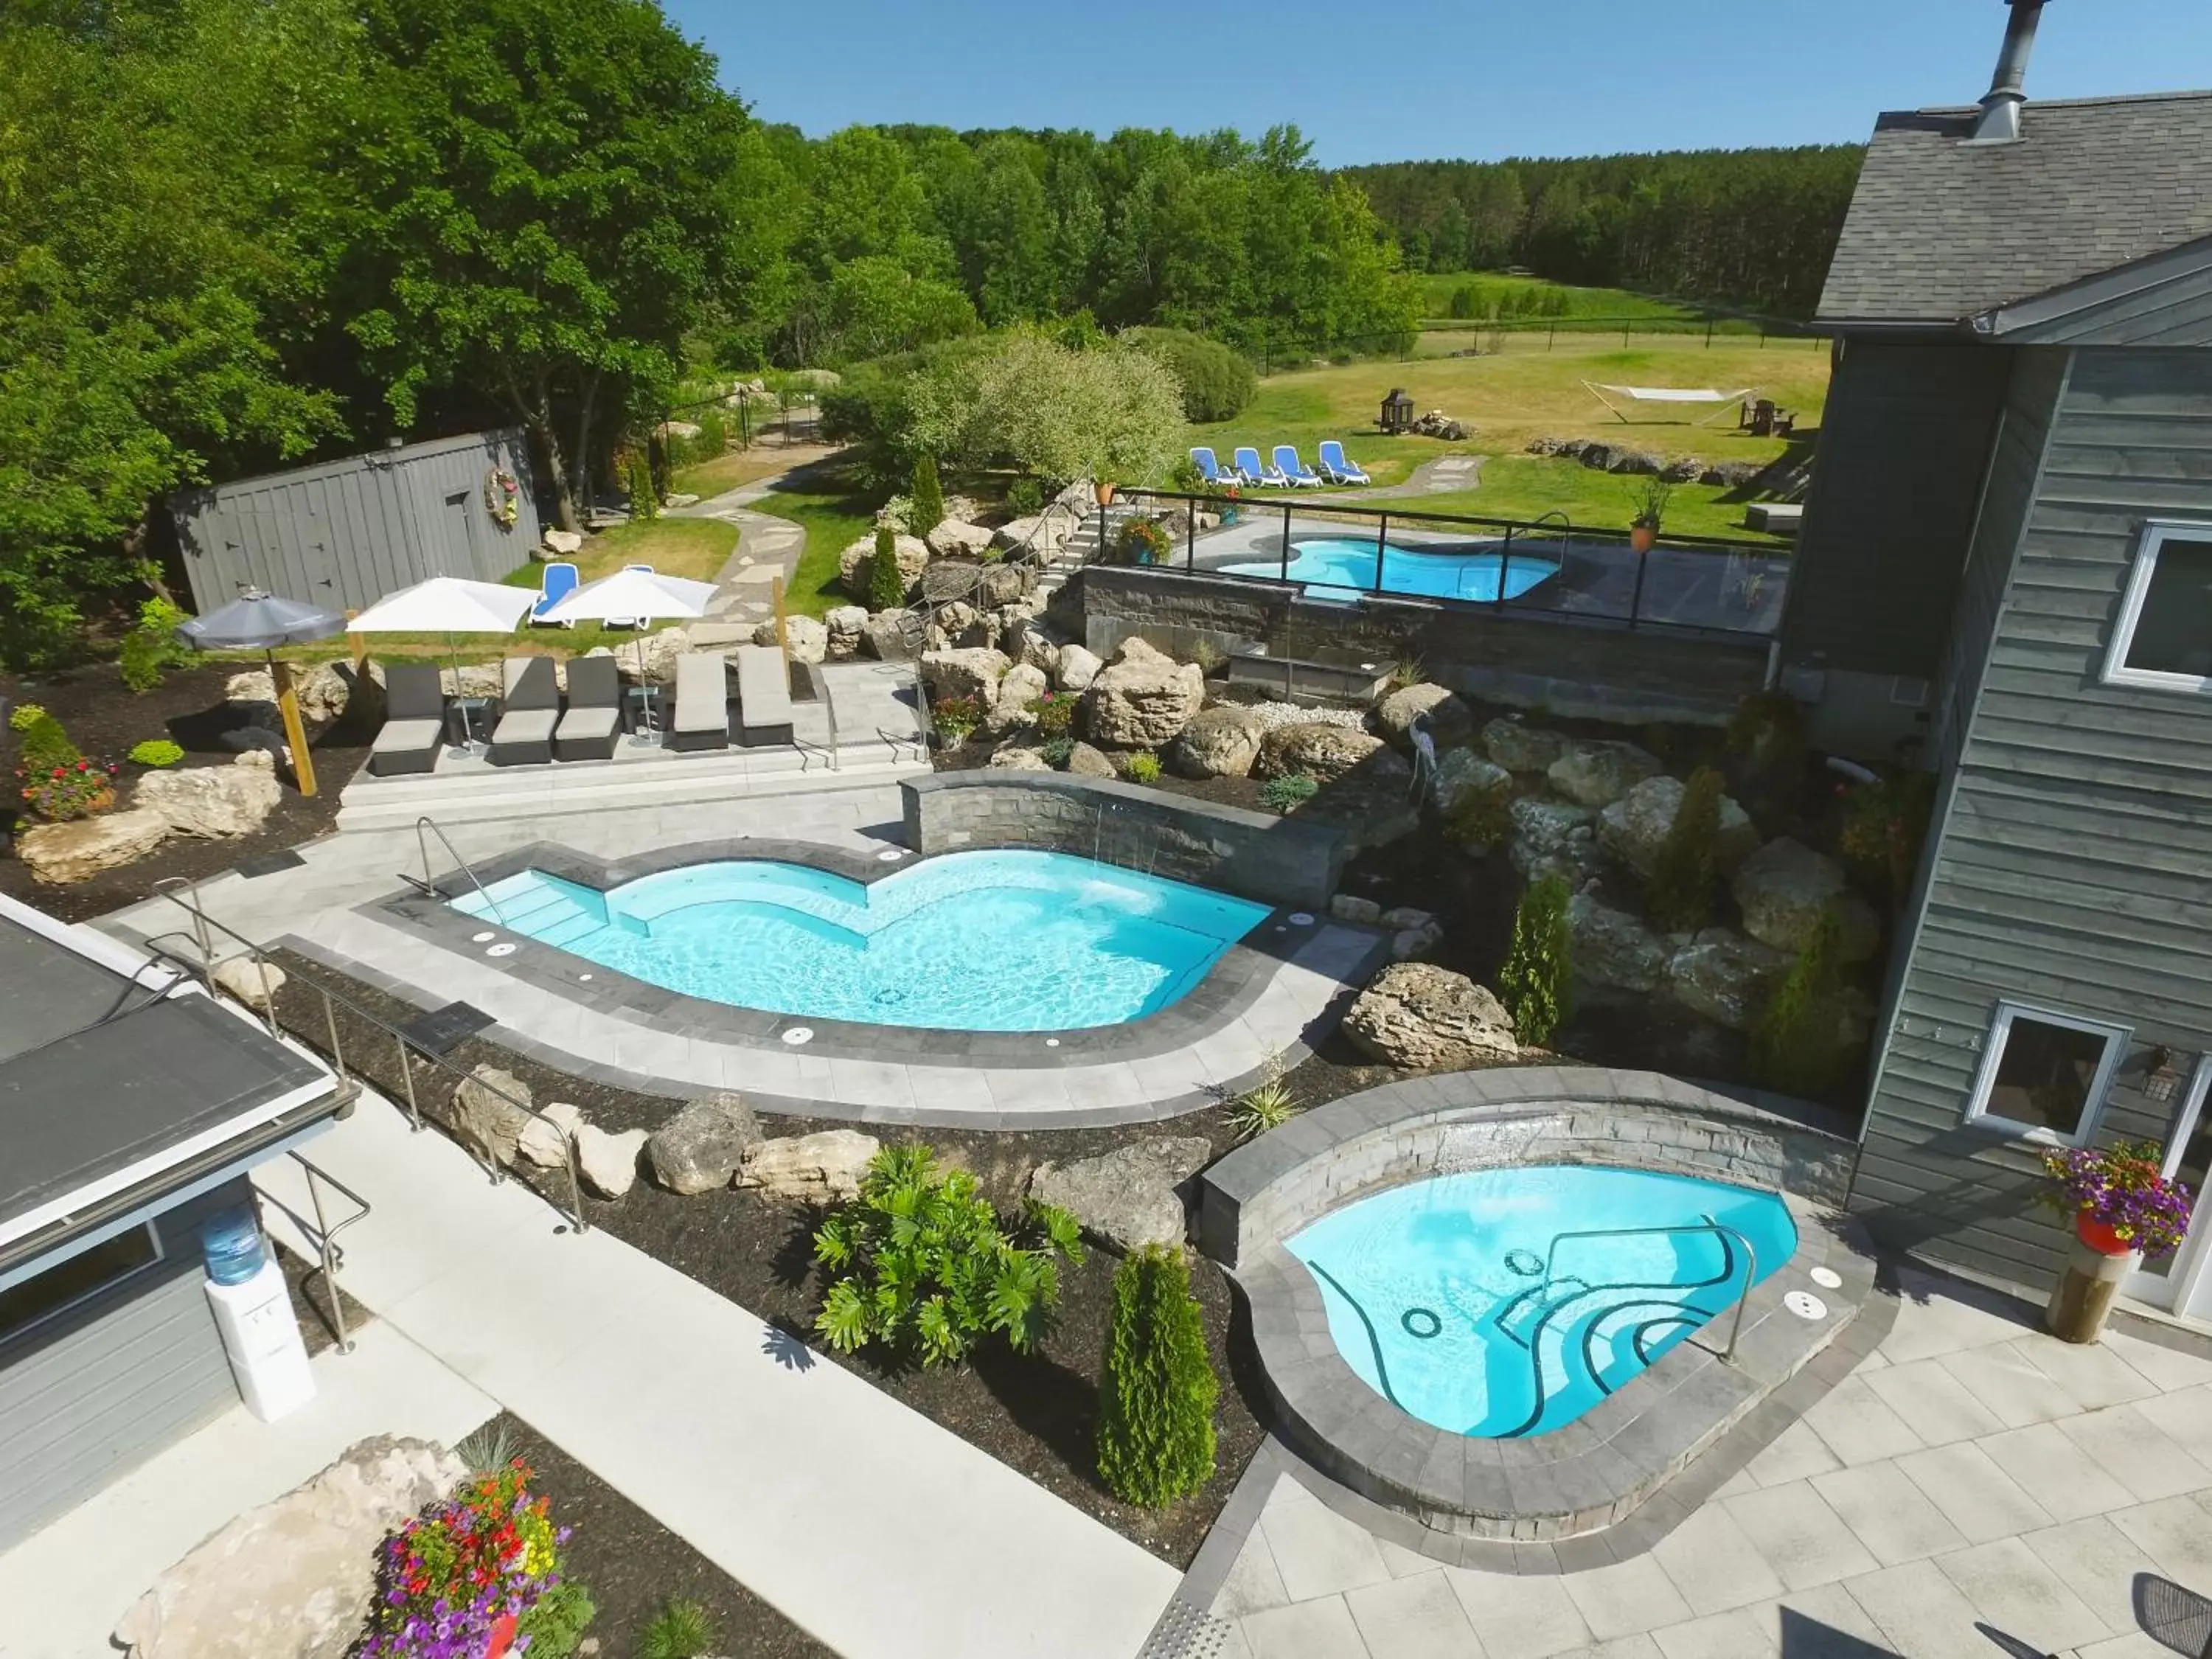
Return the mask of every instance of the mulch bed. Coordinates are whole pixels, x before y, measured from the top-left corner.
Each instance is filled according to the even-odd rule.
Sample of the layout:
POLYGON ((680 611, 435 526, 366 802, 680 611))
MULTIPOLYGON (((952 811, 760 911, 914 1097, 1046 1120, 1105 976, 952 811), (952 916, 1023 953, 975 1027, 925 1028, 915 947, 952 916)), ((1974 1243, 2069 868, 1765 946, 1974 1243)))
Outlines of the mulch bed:
MULTIPOLYGON (((173 876, 199 880, 328 832, 337 814, 340 791, 365 760, 373 732, 359 732, 343 718, 310 738, 321 793, 307 799, 286 783, 282 801, 258 832, 226 841, 172 837, 143 860, 78 884, 56 887, 35 883, 26 867, 8 854, 17 818, 12 805, 15 749, 11 734, 3 742, 7 804, 0 804, 0 891, 66 921, 82 921, 139 901, 151 894, 155 881, 173 876)), ((134 744, 166 736, 186 750, 181 767, 230 764, 235 754, 222 734, 247 723, 240 708, 222 699, 227 679, 252 665, 228 662, 173 671, 155 690, 138 696, 125 686, 113 664, 96 663, 34 676, 0 675, 0 695, 12 706, 38 702, 59 720, 81 751, 97 761, 120 761, 118 797, 127 806, 130 786, 143 771, 125 758, 134 744)))

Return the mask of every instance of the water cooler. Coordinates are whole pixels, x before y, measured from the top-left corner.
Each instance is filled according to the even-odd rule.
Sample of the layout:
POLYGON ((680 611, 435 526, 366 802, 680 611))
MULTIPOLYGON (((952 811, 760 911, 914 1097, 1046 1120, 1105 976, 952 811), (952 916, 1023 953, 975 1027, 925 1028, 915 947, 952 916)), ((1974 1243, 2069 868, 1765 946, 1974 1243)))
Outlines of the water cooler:
POLYGON ((232 1372, 248 1409, 262 1421, 275 1421, 312 1401, 316 1388, 281 1267, 265 1246, 251 1206, 239 1205, 217 1212, 202 1225, 201 1241, 209 1275, 205 1288, 232 1372))

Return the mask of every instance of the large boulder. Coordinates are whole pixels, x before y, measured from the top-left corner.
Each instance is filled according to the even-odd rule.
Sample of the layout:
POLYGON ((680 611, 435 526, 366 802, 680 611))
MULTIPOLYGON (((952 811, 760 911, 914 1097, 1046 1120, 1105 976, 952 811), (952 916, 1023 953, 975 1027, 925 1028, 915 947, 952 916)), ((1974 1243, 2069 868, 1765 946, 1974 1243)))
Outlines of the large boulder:
POLYGON ((939 557, 976 557, 991 546, 994 532, 988 527, 948 517, 929 531, 924 538, 928 552, 939 557))
POLYGON ((1668 989, 1681 1005, 1732 1030, 1747 1030, 1755 1019, 1790 963, 1790 958, 1781 952, 1726 928, 1716 927, 1701 931, 1690 944, 1674 953, 1668 968, 1668 989))
POLYGON ((1546 770, 1553 789, 1582 805, 1600 809, 1619 799, 1637 784, 1656 775, 1662 769, 1657 758, 1638 746, 1623 742, 1602 740, 1576 740, 1569 743, 1559 759, 1546 770))
POLYGON ((1532 882, 1555 874, 1565 879, 1571 887, 1579 887, 1595 873, 1601 860, 1594 833, 1595 816, 1586 808, 1540 797, 1523 796, 1513 800, 1510 811, 1513 828, 1508 851, 1514 867, 1532 882))
POLYGON ((1459 1069, 1515 1058, 1519 1051, 1510 1017, 1493 994, 1465 975, 1429 963, 1403 961, 1387 968, 1356 1000, 1344 1018, 1341 1030, 1358 1049, 1385 1064, 1408 1069, 1459 1069))
POLYGON ((999 527, 992 533, 990 545, 1011 552, 1026 547, 1035 555, 1048 556, 1064 544, 1072 532, 1066 515, 1054 514, 1017 518, 999 527))
POLYGON ((600 1198, 611 1200, 623 1198, 635 1184, 638 1173, 639 1155, 649 1138, 647 1131, 640 1128, 612 1133, 585 1121, 575 1127, 574 1139, 580 1176, 586 1189, 600 1198))
POLYGON ((1486 723, 1480 734, 1480 740, 1491 760, 1513 772, 1545 772, 1564 755, 1568 740, 1558 732, 1510 717, 1501 717, 1486 723))
POLYGON ((1474 732, 1474 714, 1464 701, 1448 688, 1428 682, 1402 688, 1386 696, 1376 706, 1376 720, 1386 739, 1402 745, 1410 744, 1410 734, 1415 722, 1425 717, 1426 728, 1439 748, 1466 740, 1474 732))
POLYGON ((1190 720, 1167 750, 1166 759, 1172 770, 1190 778, 1246 777, 1250 772, 1267 729, 1261 720, 1249 708, 1232 703, 1204 709, 1190 720))
MULTIPOLYGON (((810 616, 791 615, 785 618, 783 629, 792 659, 800 663, 821 663, 828 659, 831 637, 827 623, 810 616)), ((778 642, 777 623, 771 618, 757 625, 751 640, 755 645, 775 647, 778 642)))
POLYGON ((985 723, 990 732, 998 733, 1035 725, 1036 717, 1027 707, 1033 701, 1045 696, 1049 685, 1044 671, 1026 663, 1017 663, 1009 669, 999 684, 985 723))
POLYGON ((1040 620, 1031 616, 1010 620, 1001 631, 1000 647, 1012 660, 1040 669, 1048 676, 1054 674, 1061 647, 1040 620))
POLYGON ((1053 771, 1053 765, 1037 749, 1021 744, 1011 744, 994 750, 987 763, 988 769, 1044 772, 1053 771))
POLYGON ((1090 744, 1079 741, 1071 745, 1065 768, 1071 775, 1103 780, 1115 779, 1119 775, 1114 763, 1104 752, 1090 744))
MULTIPOLYGON (((380 702, 382 692, 381 668, 372 663, 362 672, 349 662, 332 661, 295 670, 295 694, 303 720, 314 725, 338 719, 357 696, 371 699, 370 714, 380 702)), ((277 694, 270 672, 264 666, 231 675, 226 681, 224 696, 226 702, 252 704, 275 704, 277 694)))
POLYGON ((289 975, 276 964, 242 953, 221 961, 210 971, 210 977, 217 987, 248 1006, 260 1008, 269 1006, 288 981, 289 975))
POLYGON ((994 706, 1000 684, 1011 665, 1004 654, 994 649, 979 647, 926 651, 921 659, 921 675, 933 702, 946 699, 974 699, 986 713, 994 706))
POLYGON ((1197 664, 1180 664, 1137 636, 1123 642, 1111 663, 1097 673, 1084 695, 1088 732, 1095 741, 1124 747, 1157 749, 1170 744, 1204 705, 1205 672, 1197 664))
POLYGON ((827 644, 830 655, 835 657, 850 657, 860 652, 868 621, 868 612, 862 605, 848 605, 832 608, 824 613, 822 621, 827 631, 827 644))
POLYGON ((915 654, 915 631, 909 614, 902 611, 888 611, 869 615, 861 629, 861 645, 866 654, 888 663, 910 660, 915 654))
POLYGON ((748 1152, 738 1177, 738 1187, 761 1190, 769 1197, 784 1201, 819 1204, 847 1201, 857 1196, 862 1178, 881 1145, 875 1137, 851 1130, 830 1130, 803 1136, 760 1141, 748 1152))
POLYGON ((1874 954, 1881 928, 1877 915, 1865 901, 1850 890, 1840 864, 1789 837, 1779 838, 1762 848, 1738 868, 1731 885, 1747 934, 1770 946, 1794 955, 1810 943, 1824 911, 1833 906, 1839 921, 1838 956, 1845 963, 1862 961, 1874 954))
POLYGON ((1470 748, 1449 750, 1438 763, 1433 783, 1433 795, 1439 811, 1449 818, 1470 796, 1486 793, 1510 792, 1513 776, 1507 769, 1485 759, 1470 748))
POLYGON ((434 1101, 430 1115, 441 1117, 460 1142, 491 1163, 505 1166, 515 1161, 521 1136, 533 1121, 527 1109, 533 1104, 530 1088, 509 1071, 481 1062, 454 1089, 441 1109, 434 1101))
POLYGON ((1037 576, 1034 567, 1026 564, 986 564, 975 574, 973 589, 977 605, 992 611, 1018 603, 1032 590, 1037 576))
POLYGON ((1324 784, 1344 778, 1387 749, 1382 740, 1364 731, 1332 722, 1303 721, 1273 727, 1261 740, 1252 769, 1253 775, 1264 778, 1302 774, 1324 784))
POLYGON ((1059 689, 1076 692, 1086 691, 1103 666, 1102 659, 1080 643, 1070 643, 1060 647, 1054 670, 1059 689))
POLYGON ((140 778, 134 794, 135 806, 159 813, 175 834, 201 838, 229 838, 258 831, 282 799, 282 789, 272 772, 234 765, 149 772, 140 778))
POLYGON ((645 1147, 654 1180, 669 1190, 681 1195, 691 1195, 728 1186, 750 1150, 763 1139, 756 1115, 736 1092, 725 1092, 690 1103, 650 1135, 645 1147))
MULTIPOLYGON (((677 660, 693 648, 689 630, 680 625, 652 632, 635 644, 627 644, 616 654, 619 677, 645 684, 667 684, 673 681, 677 660)), ((499 695, 500 673, 495 665, 490 671, 490 681, 483 695, 499 695)))
POLYGON ((343 1659, 360 1642, 376 1592, 379 1545, 409 1520, 453 1492, 468 1473, 456 1454, 422 1440, 378 1437, 354 1443, 334 1462, 298 1488, 235 1516, 164 1571, 123 1615, 113 1639, 137 1659, 343 1659))
MULTIPOLYGON (((1647 880, 1653 872, 1661 848, 1670 833, 1686 791, 1683 781, 1663 775, 1640 782, 1601 811, 1596 825, 1598 844, 1647 880)), ((1733 799, 1723 796, 1720 801, 1719 826, 1715 845, 1717 866, 1724 873, 1743 863, 1759 848, 1759 834, 1746 812, 1733 799)))
POLYGON ((1029 1196, 1069 1211, 1091 1237, 1124 1253, 1149 1245, 1179 1246, 1184 1242, 1188 1224, 1182 1187, 1212 1158, 1212 1146, 1203 1136, 1146 1138, 1096 1157, 1039 1165, 1030 1178, 1029 1196))
POLYGON ((59 823, 37 825, 17 832, 15 853, 38 883, 59 885, 84 881, 104 871, 125 866, 154 851, 173 831, 165 815, 147 806, 59 823))
MULTIPOLYGON (((851 542, 839 555, 840 583, 848 594, 859 595, 872 593, 872 567, 875 551, 875 536, 872 533, 851 542)), ((932 557, 928 545, 919 538, 902 534, 894 538, 895 558, 901 574, 902 592, 908 592, 920 581, 932 557)))
POLYGON ((1666 981, 1671 956, 1665 941, 1636 916, 1603 905, 1587 894, 1577 894, 1570 902, 1567 912, 1573 972, 1577 981, 1638 992, 1656 992, 1666 981))
POLYGON ((540 1109, 540 1115, 528 1120, 517 1139, 517 1154, 524 1161, 543 1169, 566 1169, 570 1143, 584 1123, 582 1109, 571 1103, 555 1101, 540 1109))

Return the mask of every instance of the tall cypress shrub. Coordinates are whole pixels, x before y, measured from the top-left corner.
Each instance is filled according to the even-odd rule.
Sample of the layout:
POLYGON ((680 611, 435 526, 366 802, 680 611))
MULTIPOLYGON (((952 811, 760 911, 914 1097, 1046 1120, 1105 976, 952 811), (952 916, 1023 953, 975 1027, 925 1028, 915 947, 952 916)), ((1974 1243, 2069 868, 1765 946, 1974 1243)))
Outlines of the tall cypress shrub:
POLYGON ((1695 931, 1710 921, 1718 868, 1718 848, 1723 779, 1713 768, 1699 768, 1687 781, 1669 830, 1657 853, 1647 894, 1651 919, 1663 932, 1695 931))
POLYGON ((1199 1305, 1191 1294, 1188 1265, 1182 1251, 1154 1244, 1127 1257, 1115 1275, 1113 1317, 1106 1352, 1097 1446, 1098 1469, 1109 1489, 1126 1502, 1157 1509, 1197 1491, 1213 1473, 1217 1455, 1213 1414, 1219 1387, 1208 1354, 1199 1305))
POLYGON ((870 609, 878 611, 902 609, 906 602, 905 584, 897 562, 895 532, 887 526, 877 529, 874 551, 870 562, 868 577, 868 601, 870 609))
POLYGON ((1812 935, 1753 1023, 1750 1032, 1747 1058, 1755 1081, 1786 1093, 1818 1096, 1842 1079, 1850 1052, 1846 1042, 1838 959, 1842 922, 1833 905, 1824 910, 1812 935))
POLYGON ((1526 890, 1517 908, 1510 954, 1499 976, 1500 999, 1513 1017, 1516 1040, 1526 1045, 1539 1046, 1547 1042, 1566 1016, 1571 995, 1571 955, 1567 910, 1571 894, 1565 878, 1554 873, 1537 880, 1526 890))
POLYGON ((909 516, 912 534, 926 538, 945 517, 945 507, 937 465, 933 457, 926 453, 918 458, 914 467, 909 516))

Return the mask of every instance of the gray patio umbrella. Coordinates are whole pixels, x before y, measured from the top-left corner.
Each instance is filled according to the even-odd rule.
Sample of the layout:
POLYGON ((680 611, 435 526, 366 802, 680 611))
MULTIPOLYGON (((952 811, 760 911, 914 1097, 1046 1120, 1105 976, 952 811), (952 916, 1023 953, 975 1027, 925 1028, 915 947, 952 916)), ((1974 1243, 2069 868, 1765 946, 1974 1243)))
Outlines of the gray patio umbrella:
POLYGON ((275 647, 330 637, 344 630, 343 614, 250 588, 238 599, 203 617, 189 619, 177 628, 176 634, 197 650, 264 649, 291 751, 295 780, 303 797, 317 793, 316 780, 288 669, 281 672, 273 655, 275 647))

